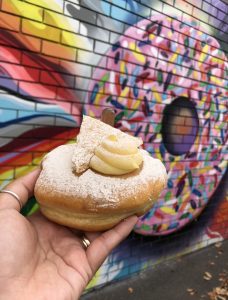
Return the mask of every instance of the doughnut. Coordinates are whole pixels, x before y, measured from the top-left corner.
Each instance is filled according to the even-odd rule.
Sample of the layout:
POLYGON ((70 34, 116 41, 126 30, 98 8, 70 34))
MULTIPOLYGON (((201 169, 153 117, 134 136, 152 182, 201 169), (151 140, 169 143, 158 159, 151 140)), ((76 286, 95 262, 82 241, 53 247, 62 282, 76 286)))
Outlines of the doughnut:
POLYGON ((227 167, 227 112, 226 108, 227 102, 227 60, 216 39, 203 32, 195 20, 187 19, 183 22, 173 18, 158 14, 150 19, 145 19, 130 27, 126 31, 112 46, 103 57, 94 71, 88 90, 84 111, 87 115, 96 117, 104 107, 114 108, 116 112, 116 126, 122 130, 140 137, 144 140, 144 148, 152 155, 165 163, 168 173, 168 183, 152 209, 139 220, 135 227, 136 232, 145 235, 165 235, 180 229, 199 215, 205 207, 218 185, 227 167), (175 111, 170 108, 183 103, 182 112, 190 124, 180 125, 178 131, 182 139, 178 141, 178 133, 176 137, 176 144, 171 140, 171 136, 175 134, 175 122, 178 117, 178 111, 169 127, 165 123, 175 111), (182 146, 182 151, 174 149, 182 146))
POLYGON ((40 205, 41 212, 49 219, 59 224, 82 230, 93 231, 97 231, 109 229, 122 220, 131 215, 142 215, 149 210, 158 197, 161 191, 165 187, 167 180, 166 169, 160 160, 152 158, 147 151, 137 148, 141 143, 141 139, 129 136, 121 131, 99 121, 88 117, 84 117, 79 134, 77 138, 77 143, 59 146, 47 154, 42 163, 42 171, 36 183, 34 193, 37 200, 40 205), (108 171, 105 167, 101 173, 100 167, 96 169, 96 163, 90 167, 90 161, 97 155, 102 163, 109 166, 108 171), (121 175, 109 172, 114 166, 114 171, 124 169, 121 175), (131 144, 135 143, 136 147, 125 148, 127 143, 131 144), (103 152, 97 151, 103 147, 103 152), (124 139, 126 142, 122 148, 124 139), (112 156, 112 160, 106 159, 112 156), (140 155, 141 161, 137 160, 140 155), (126 169, 131 171, 126 173, 126 169))

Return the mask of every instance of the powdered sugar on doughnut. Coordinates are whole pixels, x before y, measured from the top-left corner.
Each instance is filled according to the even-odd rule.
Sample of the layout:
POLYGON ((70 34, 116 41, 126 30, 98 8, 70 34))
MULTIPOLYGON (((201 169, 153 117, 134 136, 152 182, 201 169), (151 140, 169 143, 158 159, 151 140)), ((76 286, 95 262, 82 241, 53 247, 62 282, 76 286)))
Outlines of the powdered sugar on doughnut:
POLYGON ((72 156, 75 150, 75 145, 70 145, 64 145, 57 148, 50 152, 43 161, 43 169, 37 183, 40 186, 48 193, 52 193, 52 191, 57 194, 73 196, 77 195, 75 202, 79 198, 87 198, 94 199, 85 205, 89 211, 95 211, 100 207, 105 207, 116 206, 124 192, 124 197, 132 197, 132 202, 137 196, 137 190, 139 185, 146 187, 157 180, 164 180, 164 187, 165 185, 167 176, 165 168, 159 159, 154 159, 148 155, 146 151, 141 150, 143 157, 143 164, 141 170, 122 176, 105 176, 95 172, 90 169, 86 170, 82 175, 76 175, 72 169, 72 156))

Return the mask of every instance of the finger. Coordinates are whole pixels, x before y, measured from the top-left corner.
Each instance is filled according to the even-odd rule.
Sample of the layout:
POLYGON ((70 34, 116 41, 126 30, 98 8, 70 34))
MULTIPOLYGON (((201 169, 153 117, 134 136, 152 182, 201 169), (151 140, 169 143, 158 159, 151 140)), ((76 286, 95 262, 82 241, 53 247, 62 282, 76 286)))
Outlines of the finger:
POLYGON ((88 260, 93 271, 94 273, 98 269, 103 262, 111 251, 125 238, 127 237, 132 230, 138 219, 136 216, 132 216, 128 218, 121 222, 113 228, 112 229, 100 234, 91 244, 86 251, 88 260))
MULTIPOLYGON (((28 198, 32 196, 33 194, 35 184, 38 177, 40 173, 40 168, 38 168, 24 176, 17 179, 13 181, 5 187, 4 186, 4 190, 8 190, 13 192, 17 194, 19 198, 22 205, 22 206, 27 202, 28 198)), ((0 209, 15 209, 19 211, 20 211, 20 205, 18 201, 11 195, 7 193, 0 193, 0 209)))

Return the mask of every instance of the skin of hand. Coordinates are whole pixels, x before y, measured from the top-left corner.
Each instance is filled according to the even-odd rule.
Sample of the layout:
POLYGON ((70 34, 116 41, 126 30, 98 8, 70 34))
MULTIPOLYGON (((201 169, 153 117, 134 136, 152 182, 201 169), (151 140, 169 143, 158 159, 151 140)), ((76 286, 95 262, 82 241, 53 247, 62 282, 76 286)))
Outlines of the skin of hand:
MULTIPOLYGON (((137 221, 137 217, 133 216, 126 219, 110 230, 100 233, 84 233, 91 243, 87 249, 84 248, 81 240, 80 233, 54 223, 49 221, 39 212, 27 217, 22 216, 19 211, 20 207, 16 199, 10 195, 5 193, 0 193, 0 300, 23 299, 44 300, 48 299, 63 300, 74 300, 78 299, 98 269, 112 249, 116 247, 131 231, 137 221)), ((15 192, 20 198, 23 204, 33 195, 34 186, 41 169, 37 169, 27 175, 16 180, 9 184, 5 189, 15 192)))

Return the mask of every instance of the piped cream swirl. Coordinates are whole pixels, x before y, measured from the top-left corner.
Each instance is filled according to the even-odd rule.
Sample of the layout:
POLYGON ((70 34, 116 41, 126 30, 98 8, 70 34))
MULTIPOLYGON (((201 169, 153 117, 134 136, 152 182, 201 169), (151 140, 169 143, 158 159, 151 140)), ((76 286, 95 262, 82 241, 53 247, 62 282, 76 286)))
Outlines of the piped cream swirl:
POLYGON ((126 138, 119 138, 114 135, 110 135, 102 141, 102 142, 95 150, 94 156, 90 159, 90 167, 95 170, 103 174, 112 175, 121 175, 129 173, 139 168, 143 160, 142 154, 139 152, 137 141, 130 140, 126 138))

